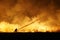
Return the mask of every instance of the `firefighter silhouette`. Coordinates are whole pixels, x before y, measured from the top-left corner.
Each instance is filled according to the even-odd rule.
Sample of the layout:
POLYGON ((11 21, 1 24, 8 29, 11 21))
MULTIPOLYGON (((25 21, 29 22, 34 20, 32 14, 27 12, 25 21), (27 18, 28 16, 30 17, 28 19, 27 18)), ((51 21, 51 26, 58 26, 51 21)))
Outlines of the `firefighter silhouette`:
POLYGON ((14 32, 17 32, 17 28, 16 28, 14 32))

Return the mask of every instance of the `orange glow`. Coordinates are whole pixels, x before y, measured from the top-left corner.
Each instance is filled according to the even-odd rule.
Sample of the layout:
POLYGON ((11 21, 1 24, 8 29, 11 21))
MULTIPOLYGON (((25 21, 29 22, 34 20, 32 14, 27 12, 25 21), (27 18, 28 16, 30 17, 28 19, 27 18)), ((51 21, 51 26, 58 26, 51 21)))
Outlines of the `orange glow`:
POLYGON ((0 32, 14 32, 15 29, 19 27, 18 26, 17 24, 10 24, 6 22, 1 22, 0 25, 0 32))
POLYGON ((10 24, 6 22, 1 22, 0 25, 0 32, 14 32, 14 31, 17 27, 17 32, 48 32, 46 31, 51 32, 55 32, 60 29, 60 27, 49 27, 51 26, 44 24, 47 22, 43 23, 38 23, 38 21, 35 22, 25 27, 22 26, 23 28, 20 27, 20 25, 16 24, 10 24))
POLYGON ((58 30, 60 30, 60 8, 59 8, 60 7, 58 3, 56 0, 2 0, 0 1, 0 32, 15 32, 15 29, 17 29, 17 32, 57 32, 58 30), (56 2, 55 2, 56 1, 56 2), (58 4, 58 5, 57 4, 58 4), (59 7, 58 6, 59 6, 59 7))
POLYGON ((52 27, 48 25, 44 24, 47 22, 43 23, 40 23, 36 22, 28 26, 18 30, 18 32, 57 32, 57 30, 60 30, 60 27, 52 27))

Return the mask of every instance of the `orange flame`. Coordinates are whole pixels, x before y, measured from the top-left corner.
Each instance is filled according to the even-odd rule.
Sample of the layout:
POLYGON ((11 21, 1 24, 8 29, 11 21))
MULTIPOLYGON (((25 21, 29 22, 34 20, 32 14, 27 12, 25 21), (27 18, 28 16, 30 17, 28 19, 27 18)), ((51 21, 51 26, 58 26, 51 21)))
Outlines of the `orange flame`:
POLYGON ((60 29, 58 28, 60 27, 51 27, 47 25, 44 23, 38 23, 38 21, 35 22, 23 28, 19 27, 21 26, 17 24, 10 24, 6 22, 1 22, 0 25, 0 32, 15 32, 13 31, 17 28, 18 31, 16 32, 48 32, 46 31, 51 32, 55 32, 60 29))
MULTIPOLYGON (((30 1, 30 0, 3 0, 3 1, 0 1, 0 32, 14 32, 16 28, 17 29, 17 32, 47 32, 48 31, 48 32, 56 32, 57 30, 60 30, 60 27, 59 26, 60 26, 60 10, 59 10, 59 13, 57 12, 57 13, 55 13, 56 10, 54 9, 58 7, 55 7, 54 2, 52 0, 51 5, 50 2, 47 1, 47 0, 44 1, 40 1, 40 2, 36 0, 33 1, 32 0, 30 1), (57 15, 57 18, 55 18, 55 15, 57 15), (59 26, 56 25, 56 24, 53 23, 57 23, 59 26), (8 23, 10 22, 13 23, 13 24, 8 23), (55 19, 58 19, 55 21, 55 19), (49 5, 47 5, 48 3, 49 5), (36 20, 38 18, 38 20, 36 20), (33 18, 36 17, 36 18, 33 18), (7 22, 4 22, 7 21, 7 22), (43 21, 45 21, 43 22, 43 21), (56 22, 56 21, 58 21, 56 22), (51 23, 51 22, 53 22, 51 23), (15 23, 17 23, 15 24, 15 23), (28 24, 28 23, 30 23, 28 24), (35 5, 36 4, 36 5, 35 5), (37 17, 38 16, 38 17, 37 17), (36 20, 36 21, 35 20, 36 20), (58 22, 58 23, 57 22, 58 22), (27 25, 26 25, 27 24, 27 25)), ((56 3, 57 3, 57 2, 56 3)), ((58 11, 58 10, 57 10, 58 11)))
POLYGON ((16 24, 10 24, 6 22, 1 22, 0 25, 0 32, 13 32, 17 27, 18 29, 18 25, 16 24))

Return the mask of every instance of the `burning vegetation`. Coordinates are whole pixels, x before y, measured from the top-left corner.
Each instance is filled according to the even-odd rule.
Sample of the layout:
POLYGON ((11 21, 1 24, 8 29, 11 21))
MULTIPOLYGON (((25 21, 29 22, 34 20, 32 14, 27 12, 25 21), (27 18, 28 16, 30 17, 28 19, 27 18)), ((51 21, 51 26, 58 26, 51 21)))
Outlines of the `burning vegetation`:
POLYGON ((60 0, 0 0, 0 32, 55 32, 60 31, 60 0))

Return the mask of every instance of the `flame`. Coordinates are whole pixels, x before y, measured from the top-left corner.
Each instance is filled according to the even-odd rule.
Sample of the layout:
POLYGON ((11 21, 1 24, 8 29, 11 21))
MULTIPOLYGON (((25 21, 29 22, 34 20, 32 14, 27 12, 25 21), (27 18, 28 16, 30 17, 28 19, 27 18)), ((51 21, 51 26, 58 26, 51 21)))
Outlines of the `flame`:
POLYGON ((34 23, 26 27, 19 30, 18 32, 57 32, 57 29, 58 31, 60 27, 52 27, 48 25, 47 25, 44 23, 40 23, 40 24, 37 22, 34 23))
POLYGON ((0 25, 0 32, 13 32, 17 27, 18 29, 18 25, 16 24, 10 24, 6 22, 1 22, 0 25))
POLYGON ((0 32, 14 32, 15 29, 17 29, 17 32, 57 32, 55 31, 59 30, 60 27, 52 27, 48 25, 47 26, 45 21, 45 23, 41 22, 43 23, 39 23, 39 21, 37 21, 33 23, 32 23, 29 25, 25 27, 21 26, 23 27, 22 29, 20 25, 16 24, 10 24, 6 22, 5 23, 4 21, 0 23, 0 32))
MULTIPOLYGON (((44 22, 40 22, 39 18, 36 18, 39 17, 39 16, 36 17, 35 18, 33 18, 33 20, 31 21, 30 22, 29 21, 27 22, 25 21, 25 24, 21 25, 20 24, 14 24, 15 23, 11 24, 7 22, 4 22, 4 21, 0 22, 0 32, 14 32, 16 28, 17 29, 17 32, 57 32, 57 30, 60 30, 60 27, 57 27, 56 25, 55 26, 50 24, 50 22, 54 21, 51 18, 49 18, 50 19, 44 22), (29 23, 28 22, 29 22, 29 23)), ((26 19, 27 20, 27 19, 26 19)))
MULTIPOLYGON (((55 1, 54 0, 53 1, 51 0, 50 2, 48 0, 43 0, 42 2, 41 0, 34 0, 33 2, 32 0, 2 0, 2 1, 0 1, 0 32, 14 32, 16 28, 17 29, 17 32, 47 32, 48 31, 48 32, 56 32, 57 30, 60 30, 60 9, 58 8, 58 6, 55 5, 55 1, 57 1, 55 0, 55 1), (51 1, 52 1, 52 2, 51 1), (59 11, 58 11, 59 10, 59 11), (37 19, 37 20, 36 20, 37 19)), ((56 2, 56 4, 60 5, 56 2)))
POLYGON ((49 24, 51 21, 54 21, 52 19, 50 20, 50 17, 49 20, 47 20, 46 22, 41 22, 39 21, 39 19, 36 18, 33 18, 33 20, 34 22, 31 23, 25 26, 22 28, 19 29, 18 32, 57 32, 58 30, 60 30, 60 27, 59 26, 56 26, 56 25, 54 26, 54 25, 51 25, 49 24), (37 19, 37 20, 36 19, 37 19), (39 22, 40 22, 40 23, 39 22))

